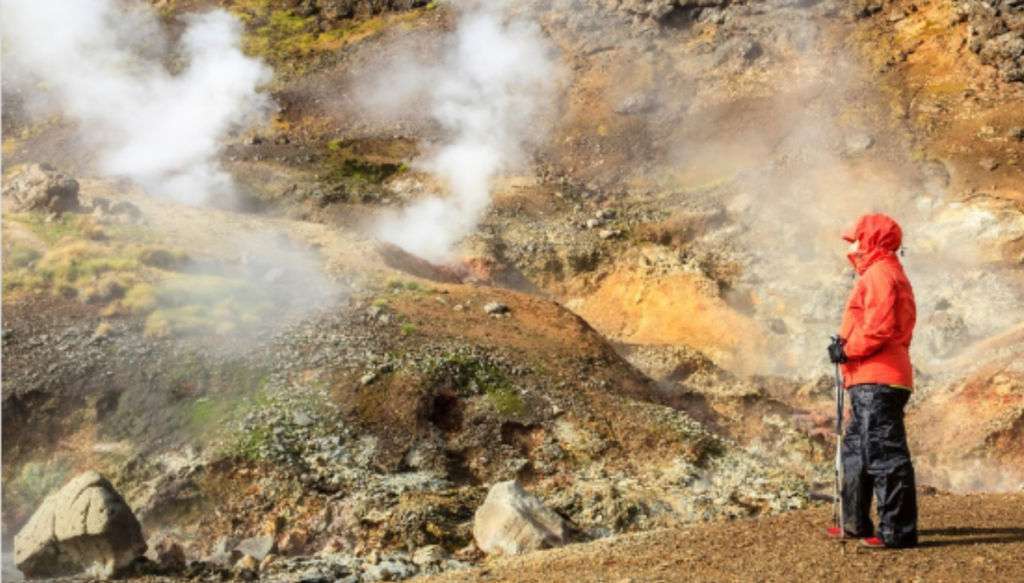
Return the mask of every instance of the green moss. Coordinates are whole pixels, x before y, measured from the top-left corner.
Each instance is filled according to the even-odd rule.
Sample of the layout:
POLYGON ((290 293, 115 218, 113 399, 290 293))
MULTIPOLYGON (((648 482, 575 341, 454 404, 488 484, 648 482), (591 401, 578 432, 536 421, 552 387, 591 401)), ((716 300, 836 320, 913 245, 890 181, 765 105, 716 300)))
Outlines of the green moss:
POLYGON ((410 323, 407 323, 402 326, 401 331, 401 336, 410 336, 416 332, 416 326, 410 323))
POLYGON ((526 406, 521 394, 515 387, 509 386, 489 387, 486 393, 491 403, 499 413, 509 416, 514 416, 524 412, 526 408, 526 406))
POLYGON ((77 237, 79 233, 75 222, 70 214, 65 214, 53 220, 47 220, 47 216, 40 213, 5 213, 4 218, 22 223, 43 240, 48 246, 52 246, 62 239, 69 236, 77 237))
POLYGON ((431 375, 436 383, 467 397, 483 393, 496 410, 503 415, 513 416, 526 412, 526 404, 519 389, 512 384, 502 370, 493 364, 472 357, 448 355, 433 363, 431 375))
POLYGON ((263 454, 273 442, 273 435, 271 429, 267 428, 259 428, 247 432, 243 432, 238 434, 229 442, 221 453, 222 456, 238 458, 255 461, 263 458, 263 454))

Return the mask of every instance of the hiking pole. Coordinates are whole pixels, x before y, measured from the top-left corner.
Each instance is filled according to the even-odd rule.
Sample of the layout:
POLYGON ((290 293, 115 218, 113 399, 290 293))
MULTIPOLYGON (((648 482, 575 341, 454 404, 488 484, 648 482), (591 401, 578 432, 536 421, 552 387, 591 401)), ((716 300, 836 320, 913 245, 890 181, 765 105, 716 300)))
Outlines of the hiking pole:
MULTIPOLYGON (((843 471, 841 454, 842 442, 842 431, 844 400, 844 390, 838 362, 834 363, 835 369, 836 403, 836 447, 835 470, 835 483, 833 505, 833 523, 839 527, 840 533, 840 538, 845 538, 845 527, 843 513, 841 492, 842 487, 843 471)), ((838 335, 831 335, 832 344, 839 344, 843 341, 838 335)))

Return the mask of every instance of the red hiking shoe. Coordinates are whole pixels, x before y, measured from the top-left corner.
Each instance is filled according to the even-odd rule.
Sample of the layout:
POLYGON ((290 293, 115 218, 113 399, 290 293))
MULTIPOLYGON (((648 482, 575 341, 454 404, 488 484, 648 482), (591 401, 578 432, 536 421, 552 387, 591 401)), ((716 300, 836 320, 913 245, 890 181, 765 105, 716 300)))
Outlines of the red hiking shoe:
POLYGON ((861 545, 868 548, 877 549, 882 549, 886 548, 885 544, 877 537, 870 537, 861 540, 861 545))
POLYGON ((827 535, 831 538, 844 538, 844 534, 842 530, 838 527, 830 527, 826 529, 827 535))

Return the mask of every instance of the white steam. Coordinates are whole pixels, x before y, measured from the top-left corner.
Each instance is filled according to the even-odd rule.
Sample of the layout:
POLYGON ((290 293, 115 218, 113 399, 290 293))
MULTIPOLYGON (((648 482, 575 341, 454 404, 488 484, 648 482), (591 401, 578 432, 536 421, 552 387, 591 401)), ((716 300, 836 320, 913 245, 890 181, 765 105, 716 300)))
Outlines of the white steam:
POLYGON ((500 11, 492 6, 481 5, 464 14, 457 30, 447 42, 440 62, 401 72, 395 71, 380 84, 386 90, 389 104, 376 100, 373 106, 405 104, 428 95, 432 115, 449 137, 446 144, 418 164, 419 168, 438 176, 449 188, 449 197, 426 199, 384 218, 378 226, 378 236, 432 261, 451 260, 454 244, 475 229, 490 201, 492 178, 501 172, 515 169, 525 162, 526 145, 539 136, 533 128, 538 114, 552 101, 554 70, 551 48, 535 24, 523 21, 502 22, 500 11))
POLYGON ((3 33, 7 55, 21 69, 39 79, 80 126, 88 143, 96 146, 102 172, 127 175, 140 182, 149 192, 191 204, 203 203, 211 194, 231 194, 231 178, 219 169, 216 159, 221 139, 266 111, 268 100, 257 89, 272 78, 270 70, 259 61, 245 56, 240 50, 241 27, 237 20, 222 10, 189 16, 177 48, 180 70, 173 75, 159 60, 167 43, 152 12, 145 6, 132 6, 112 0, 6 0, 3 5, 3 33))

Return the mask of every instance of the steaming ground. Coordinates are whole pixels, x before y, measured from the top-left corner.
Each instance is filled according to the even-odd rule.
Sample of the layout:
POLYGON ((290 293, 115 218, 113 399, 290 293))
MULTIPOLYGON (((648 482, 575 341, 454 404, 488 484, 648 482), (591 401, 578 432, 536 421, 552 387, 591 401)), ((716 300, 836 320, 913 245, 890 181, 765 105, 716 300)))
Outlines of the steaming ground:
POLYGON ((153 11, 142 3, 122 4, 107 0, 15 0, 4 4, 3 31, 10 50, 5 51, 5 89, 16 84, 27 104, 45 103, 44 110, 33 112, 40 117, 65 112, 77 122, 83 143, 94 150, 101 173, 130 176, 142 184, 153 194, 192 204, 206 203, 213 198, 231 199, 235 193, 231 177, 220 168, 218 157, 222 140, 253 125, 265 122, 269 101, 260 88, 271 80, 271 70, 258 60, 245 56, 240 49, 242 27, 234 17, 220 10, 184 16, 185 30, 172 49, 153 11))
POLYGON ((438 177, 447 192, 417 202, 399 212, 385 216, 377 228, 378 236, 435 263, 454 260, 456 243, 475 231, 490 203, 492 183, 498 174, 523 168, 527 154, 526 146, 540 144, 547 134, 536 118, 547 119, 554 104, 554 61, 550 45, 534 22, 521 20, 503 23, 501 9, 490 4, 481 4, 461 12, 458 27, 448 39, 442 39, 439 60, 421 62, 421 56, 410 52, 396 57, 388 70, 374 72, 361 82, 373 85, 363 91, 363 109, 379 116, 382 102, 387 110, 401 111, 427 97, 427 106, 442 130, 442 140, 423 158, 416 161, 415 168, 438 177))

